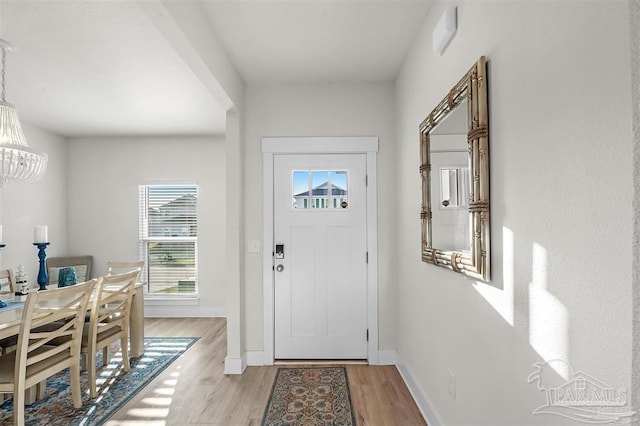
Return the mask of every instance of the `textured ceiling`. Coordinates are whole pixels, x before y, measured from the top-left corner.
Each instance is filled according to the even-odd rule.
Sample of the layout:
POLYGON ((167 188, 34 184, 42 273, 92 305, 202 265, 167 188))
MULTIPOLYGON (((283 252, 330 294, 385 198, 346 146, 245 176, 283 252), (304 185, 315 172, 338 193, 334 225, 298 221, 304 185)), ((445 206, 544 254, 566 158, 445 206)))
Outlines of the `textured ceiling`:
MULTIPOLYGON (((145 11, 136 1, 84 0, 0 0, 0 38, 7 40, 18 48, 7 57, 6 100, 16 106, 23 120, 64 136, 222 134, 225 128, 225 113, 211 93, 172 47, 145 11)), ((199 2, 228 55, 245 82, 317 82, 394 81, 410 45, 423 21, 430 3, 426 0, 212 0, 199 2)), ((195 2, 183 0, 173 6, 195 2)), ((156 0, 142 0, 147 4, 156 0)))
POLYGON ((102 135, 130 135, 201 134, 224 133, 225 115, 213 96, 205 88, 135 2, 61 1, 34 2, 30 1, 4 1, 0 4, 1 18, 1 37, 18 48, 7 57, 6 100, 16 106, 22 119, 59 134, 69 136, 102 135))
POLYGON ((252 82, 315 82, 394 81, 410 46, 424 20, 431 1, 421 0, 349 0, 299 1, 212 1, 204 4, 216 32, 245 81, 252 82))

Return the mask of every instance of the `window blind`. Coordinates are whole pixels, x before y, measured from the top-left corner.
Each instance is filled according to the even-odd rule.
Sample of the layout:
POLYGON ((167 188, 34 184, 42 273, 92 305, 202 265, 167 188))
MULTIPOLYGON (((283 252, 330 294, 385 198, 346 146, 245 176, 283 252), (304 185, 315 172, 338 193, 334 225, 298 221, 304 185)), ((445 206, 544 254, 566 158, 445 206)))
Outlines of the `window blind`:
POLYGON ((148 293, 165 295, 197 293, 197 185, 140 185, 139 190, 140 210, 140 247, 141 257, 147 265, 143 278, 147 284, 148 293))

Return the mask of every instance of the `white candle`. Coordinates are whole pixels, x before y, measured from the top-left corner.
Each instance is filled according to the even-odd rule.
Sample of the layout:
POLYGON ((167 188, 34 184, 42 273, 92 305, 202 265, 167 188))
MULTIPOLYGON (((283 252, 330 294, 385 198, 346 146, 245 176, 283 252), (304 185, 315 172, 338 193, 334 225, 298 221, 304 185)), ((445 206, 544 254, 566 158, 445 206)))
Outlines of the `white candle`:
POLYGON ((45 243, 49 242, 48 239, 48 229, 46 225, 38 225, 34 227, 34 243, 45 243))

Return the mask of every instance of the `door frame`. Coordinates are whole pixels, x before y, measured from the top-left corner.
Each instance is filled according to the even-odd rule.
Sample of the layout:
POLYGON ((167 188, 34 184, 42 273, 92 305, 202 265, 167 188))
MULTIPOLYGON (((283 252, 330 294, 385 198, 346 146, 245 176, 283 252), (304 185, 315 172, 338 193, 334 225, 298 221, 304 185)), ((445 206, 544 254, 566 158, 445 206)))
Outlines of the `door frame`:
POLYGON ((272 252, 274 245, 274 155, 289 154, 366 154, 366 167, 367 183, 366 190, 367 204, 366 208, 367 224, 366 234, 368 259, 367 268, 367 326, 369 333, 367 349, 367 359, 370 365, 378 365, 378 292, 377 231, 377 169, 378 137, 262 137, 263 169, 263 293, 264 335, 263 351, 264 365, 273 365, 274 357, 275 320, 274 315, 274 277, 272 252))

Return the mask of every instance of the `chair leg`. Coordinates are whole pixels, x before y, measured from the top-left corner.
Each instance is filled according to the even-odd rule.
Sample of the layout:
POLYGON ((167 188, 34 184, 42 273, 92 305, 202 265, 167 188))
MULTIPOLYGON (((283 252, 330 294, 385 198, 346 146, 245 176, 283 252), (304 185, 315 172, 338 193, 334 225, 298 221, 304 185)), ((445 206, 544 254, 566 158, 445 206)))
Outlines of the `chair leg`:
POLYGON ((18 387, 14 393, 13 397, 14 425, 19 426, 25 426, 25 417, 24 419, 25 411, 25 393, 26 389, 23 387, 18 387))
POLYGON ((90 393, 91 398, 95 398, 97 396, 96 383, 96 348, 90 348, 86 356, 87 358, 88 382, 90 393))
POLYGON ((80 365, 81 371, 87 371, 87 364, 88 354, 84 353, 81 353, 80 358, 80 365))
POLYGON ((36 385, 37 386, 36 391, 36 400, 40 400, 44 398, 46 393, 47 381, 47 379, 44 379, 44 380, 36 385))
POLYGON ((70 367, 70 379, 72 391, 72 397, 73 403, 75 408, 82 408, 82 399, 80 383, 80 367, 79 362, 73 362, 70 367))
POLYGON ((111 354, 109 345, 103 348, 103 366, 105 366, 109 364, 110 362, 110 356, 111 354))
POLYGON ((30 405, 36 402, 37 400, 37 396, 39 383, 35 385, 30 387, 25 390, 24 395, 24 404, 26 405, 30 405))
POLYGON ((130 370, 130 364, 128 346, 128 335, 126 335, 121 338, 121 350, 123 362, 123 367, 125 372, 129 372, 130 370))

